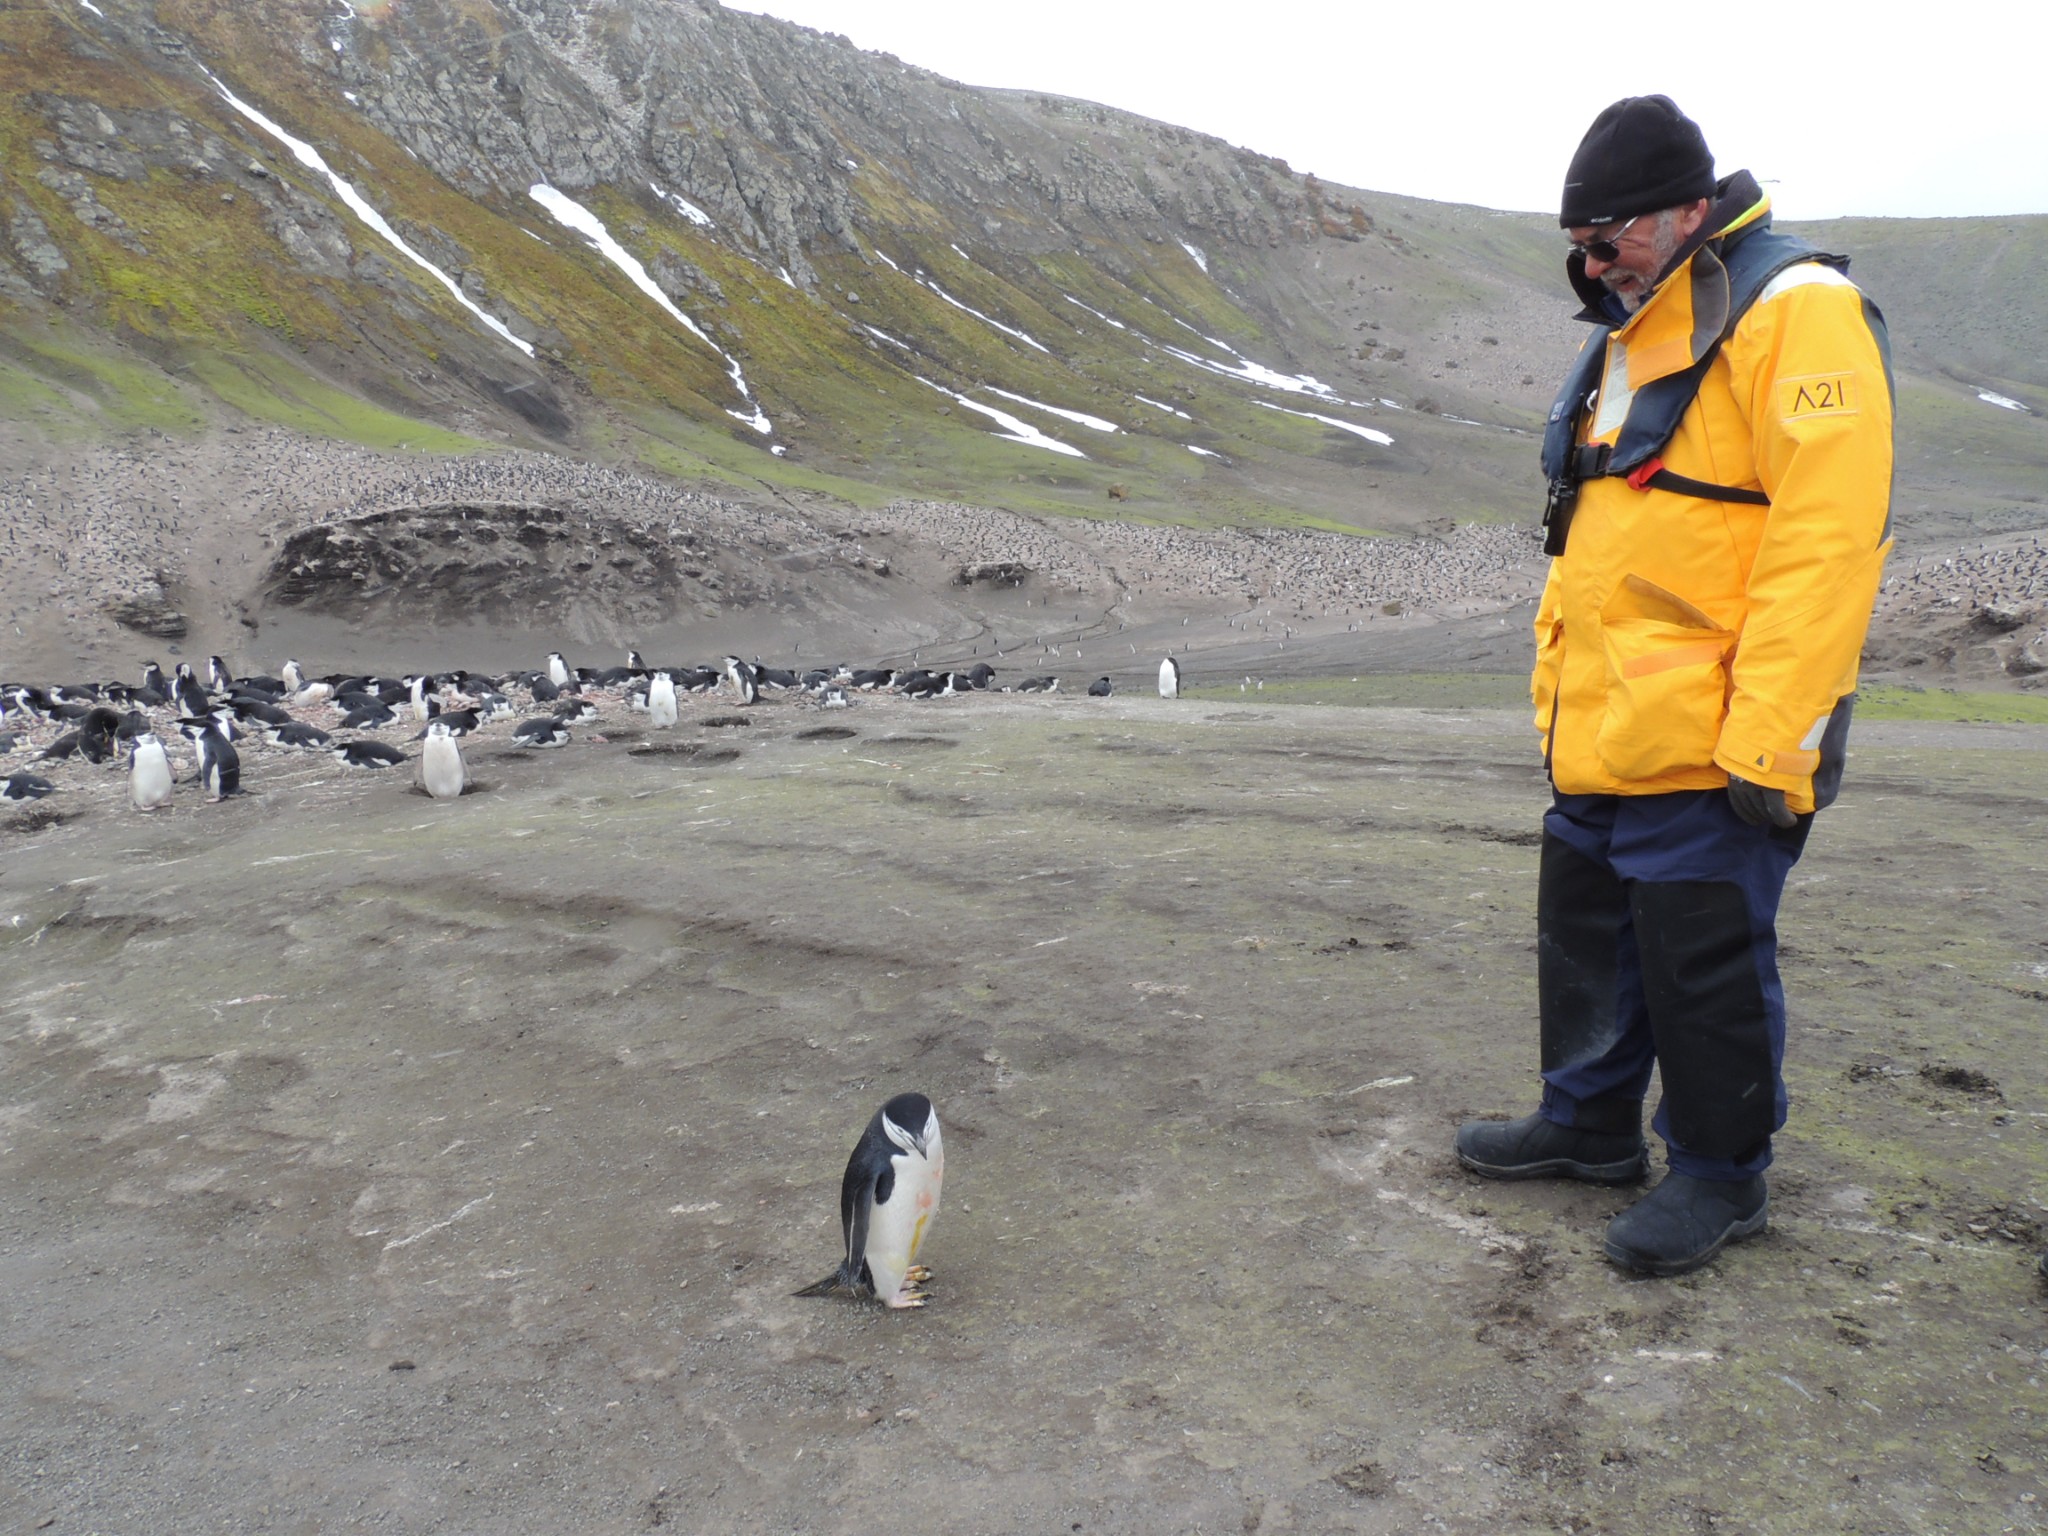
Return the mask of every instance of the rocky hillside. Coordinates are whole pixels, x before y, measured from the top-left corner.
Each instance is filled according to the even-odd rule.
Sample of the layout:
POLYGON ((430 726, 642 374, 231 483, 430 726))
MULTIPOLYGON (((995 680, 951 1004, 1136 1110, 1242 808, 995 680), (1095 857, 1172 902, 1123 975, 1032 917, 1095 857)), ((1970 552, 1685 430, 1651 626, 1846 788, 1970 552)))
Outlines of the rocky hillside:
MULTIPOLYGON (((149 428, 175 433, 246 418, 386 448, 538 447, 737 486, 826 493, 862 505, 904 494, 1183 523, 1278 523, 1370 529, 1526 518, 1534 496, 1529 437, 1573 336, 1549 221, 1360 192, 1191 131, 1068 99, 967 88, 834 37, 695 0, 49 0, 0 12, 0 417, 42 439, 149 428)), ((1924 531, 2036 525, 2047 454, 2048 364, 2012 338, 2045 329, 2038 253, 2048 219, 1967 231, 1981 283, 1946 261, 1956 230, 1868 224, 1816 233, 1859 250, 1900 336, 1909 415, 1906 483, 1924 531)))

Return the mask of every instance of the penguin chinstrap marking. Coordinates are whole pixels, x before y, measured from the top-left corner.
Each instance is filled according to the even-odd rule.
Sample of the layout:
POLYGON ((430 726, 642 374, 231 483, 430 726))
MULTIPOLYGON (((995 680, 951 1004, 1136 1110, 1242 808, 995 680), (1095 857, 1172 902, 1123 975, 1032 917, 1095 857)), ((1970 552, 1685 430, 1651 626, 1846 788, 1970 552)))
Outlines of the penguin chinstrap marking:
POLYGON ((1160 697, 1168 699, 1178 698, 1180 690, 1180 669, 1176 659, 1169 655, 1162 661, 1159 672, 1158 688, 1160 697))
POLYGON ((907 1092, 889 1099, 869 1121, 849 1160, 842 1183, 841 1214, 847 1256, 830 1276, 793 1294, 800 1296, 844 1295, 878 1299, 891 1308, 922 1307, 928 1298, 918 1287, 932 1277, 930 1269, 914 1261, 938 1209, 944 1166, 940 1121, 926 1095, 907 1092))
POLYGON ((437 799, 454 799, 462 795, 466 782, 466 770, 458 741, 447 725, 437 719, 429 723, 418 766, 418 782, 428 795, 437 799))

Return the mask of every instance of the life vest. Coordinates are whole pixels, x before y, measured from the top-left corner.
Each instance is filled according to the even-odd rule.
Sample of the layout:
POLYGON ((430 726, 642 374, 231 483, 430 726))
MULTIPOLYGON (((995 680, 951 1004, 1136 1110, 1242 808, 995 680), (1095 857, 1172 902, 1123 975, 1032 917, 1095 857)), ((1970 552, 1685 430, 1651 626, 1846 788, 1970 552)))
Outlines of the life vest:
POLYGON ((1729 306, 1717 333, 1691 366, 1648 383, 1633 393, 1622 428, 1612 444, 1579 444, 1580 426, 1603 377, 1613 325, 1601 325, 1583 346, 1548 415, 1541 451, 1542 468, 1550 484, 1544 519, 1546 555, 1562 554, 1579 485, 1590 478, 1623 477, 1637 491, 1651 487, 1705 499, 1769 505, 1769 497, 1759 490, 1712 484, 1672 473, 1657 456, 1677 430, 1723 344, 1769 282, 1787 268, 1813 261, 1846 273, 1849 258, 1823 252, 1802 239, 1761 226, 1737 232, 1739 238, 1705 245, 1690 258, 1699 285, 1699 264, 1712 261, 1725 271, 1729 306))

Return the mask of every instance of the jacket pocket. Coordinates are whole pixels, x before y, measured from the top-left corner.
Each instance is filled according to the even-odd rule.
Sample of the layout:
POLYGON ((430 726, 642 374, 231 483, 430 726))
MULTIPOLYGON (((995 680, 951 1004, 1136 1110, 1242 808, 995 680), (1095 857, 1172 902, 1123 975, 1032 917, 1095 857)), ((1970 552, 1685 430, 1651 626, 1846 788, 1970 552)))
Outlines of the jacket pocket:
POLYGON ((1729 663, 1737 637, 1692 604, 1638 577, 1629 576, 1601 612, 1605 668, 1605 709, 1594 747, 1603 764, 1616 778, 1634 781, 1711 765, 1728 705, 1729 663))

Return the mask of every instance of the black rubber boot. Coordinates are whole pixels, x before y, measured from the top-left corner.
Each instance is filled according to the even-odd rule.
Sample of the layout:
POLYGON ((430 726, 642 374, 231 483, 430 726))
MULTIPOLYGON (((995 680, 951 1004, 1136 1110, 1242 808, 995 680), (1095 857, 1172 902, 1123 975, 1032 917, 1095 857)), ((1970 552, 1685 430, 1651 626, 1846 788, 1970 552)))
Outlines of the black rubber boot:
POLYGON ((1611 1220, 1603 1247, 1607 1258, 1625 1269, 1656 1276, 1676 1276, 1706 1265, 1728 1243, 1763 1232, 1768 1218, 1768 1190, 1761 1174, 1739 1182, 1707 1180, 1672 1172, 1643 1198, 1611 1220))
POLYGON ((1465 1168, 1484 1177, 1506 1180, 1560 1178, 1604 1185, 1621 1185, 1640 1181, 1648 1172, 1648 1155, 1641 1131, 1610 1131, 1562 1126, 1535 1113, 1514 1121, 1474 1120, 1461 1125, 1454 1142, 1458 1159, 1465 1168))

